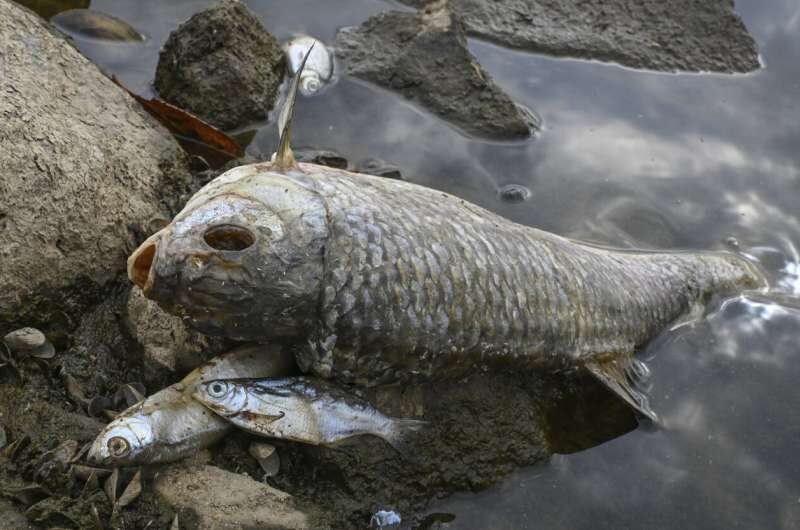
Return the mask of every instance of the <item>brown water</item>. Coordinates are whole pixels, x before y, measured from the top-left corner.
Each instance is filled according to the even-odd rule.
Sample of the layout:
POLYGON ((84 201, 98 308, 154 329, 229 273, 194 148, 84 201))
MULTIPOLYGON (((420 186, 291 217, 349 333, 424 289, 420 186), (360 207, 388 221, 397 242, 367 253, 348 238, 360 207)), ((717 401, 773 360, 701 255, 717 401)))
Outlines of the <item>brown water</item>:
MULTIPOLYGON (((593 62, 546 58, 471 40, 471 49, 482 64, 517 101, 535 110, 544 118, 545 130, 533 140, 516 143, 493 143, 469 138, 391 93, 345 77, 320 96, 300 102, 293 132, 299 144, 336 149, 352 161, 376 156, 400 167, 409 180, 455 193, 516 221, 565 235, 617 246, 672 248, 724 248, 726 239, 734 237, 742 250, 760 259, 774 282, 770 301, 739 298, 713 308, 703 321, 664 334, 641 353, 651 369, 650 402, 665 424, 654 432, 639 429, 587 451, 555 457, 544 466, 520 470, 493 489, 476 494, 460 494, 439 502, 431 511, 456 514, 448 529, 623 529, 627 528, 800 529, 800 457, 794 453, 800 436, 800 236, 800 6, 796 0, 737 0, 737 9, 759 44, 765 69, 750 75, 678 75, 643 72, 593 62), (496 188, 510 183, 528 186, 532 193, 528 201, 510 204, 497 198, 496 188)), ((160 47, 172 29, 211 1, 95 0, 90 7, 118 16, 149 36, 145 44, 123 45, 77 40, 84 52, 136 92, 149 93, 160 47)), ((358 24, 372 14, 398 5, 377 0, 297 0, 246 2, 280 40, 302 31, 330 43, 338 27, 358 24)), ((249 151, 271 153, 276 143, 274 125, 262 124, 249 151)))

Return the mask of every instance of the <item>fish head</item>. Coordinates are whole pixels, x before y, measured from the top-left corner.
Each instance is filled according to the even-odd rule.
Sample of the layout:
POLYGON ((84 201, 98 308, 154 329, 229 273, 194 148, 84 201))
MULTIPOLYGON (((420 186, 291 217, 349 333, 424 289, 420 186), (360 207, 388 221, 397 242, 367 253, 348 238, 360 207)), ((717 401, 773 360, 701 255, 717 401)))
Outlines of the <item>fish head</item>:
POLYGON ((271 165, 267 163, 238 167, 218 177, 195 195, 169 225, 146 240, 128 259, 128 274, 131 281, 141 288, 145 296, 157 302, 168 312, 181 316, 192 326, 205 333, 243 340, 255 340, 299 336, 311 321, 318 302, 323 271, 323 253, 328 234, 328 224, 325 204, 317 192, 287 174, 271 170, 271 165))
POLYGON ((146 418, 135 415, 115 419, 104 428, 97 437, 90 448, 87 457, 89 461, 97 465, 110 466, 114 467, 142 462, 146 457, 146 453, 153 445, 155 438, 152 426, 146 418))
POLYGON ((244 385, 236 383, 230 380, 219 379, 205 382, 196 386, 193 397, 217 414, 224 417, 234 416, 244 410, 248 403, 247 392, 244 385))

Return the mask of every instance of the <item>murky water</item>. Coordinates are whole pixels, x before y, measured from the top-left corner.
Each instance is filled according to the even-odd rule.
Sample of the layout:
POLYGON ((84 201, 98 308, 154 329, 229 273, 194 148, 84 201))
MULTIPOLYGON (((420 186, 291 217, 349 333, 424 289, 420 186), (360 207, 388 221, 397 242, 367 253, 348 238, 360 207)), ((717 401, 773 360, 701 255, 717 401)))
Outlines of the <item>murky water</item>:
MULTIPOLYGON (((738 528, 800 529, 800 458, 795 451, 800 435, 800 258, 796 249, 800 244, 800 4, 795 0, 737 0, 737 9, 759 44, 766 68, 752 75, 669 75, 635 71, 601 63, 546 58, 471 40, 471 49, 481 63, 516 100, 539 112, 546 128, 535 140, 517 143, 494 143, 471 139, 391 93, 345 77, 320 96, 300 102, 294 132, 298 144, 336 149, 353 161, 375 156, 400 167, 407 179, 457 194, 519 222, 569 236, 617 246, 673 248, 721 248, 734 237, 741 249, 761 259, 782 302, 736 299, 714 308, 704 321, 663 334, 641 354, 652 370, 650 400, 665 426, 653 433, 640 429, 584 452, 555 457, 544 466, 521 470, 487 492, 457 495, 439 502, 431 511, 456 514, 447 528, 469 529, 738 528), (506 184, 526 185, 533 194, 524 202, 503 202, 495 191, 506 184)), ((209 1, 93 1, 91 7, 121 17, 149 36, 145 44, 124 45, 77 41, 87 54, 138 93, 149 94, 160 47, 172 29, 209 1)), ((398 5, 376 0, 248 1, 270 31, 282 40, 299 31, 331 42, 338 27, 358 24, 370 15, 398 5)), ((272 152, 277 138, 272 124, 262 124, 249 149, 254 152, 272 152)))

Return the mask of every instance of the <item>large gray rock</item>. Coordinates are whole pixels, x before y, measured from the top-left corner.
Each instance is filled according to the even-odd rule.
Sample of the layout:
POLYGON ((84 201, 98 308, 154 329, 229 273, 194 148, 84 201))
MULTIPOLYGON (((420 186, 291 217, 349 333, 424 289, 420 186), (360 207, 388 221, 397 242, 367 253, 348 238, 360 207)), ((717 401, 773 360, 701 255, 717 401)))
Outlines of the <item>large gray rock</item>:
POLYGON ((135 342, 142 354, 142 362, 144 381, 150 386, 167 385, 178 379, 178 374, 186 373, 195 368, 208 359, 229 349, 231 344, 224 339, 208 337, 188 328, 181 318, 164 312, 156 303, 144 297, 140 289, 130 289, 123 319, 128 334, 135 342))
POLYGON ((144 234, 147 221, 155 216, 170 217, 171 199, 186 182, 185 156, 170 134, 142 111, 136 103, 65 40, 50 30, 38 16, 8 0, 0 0, 0 189, 0 331, 7 331, 21 324, 47 328, 56 321, 74 325, 74 316, 98 295, 104 285, 124 269, 127 255, 144 234))
POLYGON ((359 27, 342 29, 336 37, 337 54, 344 60, 348 74, 370 81, 401 94, 470 134, 496 139, 516 139, 528 137, 537 125, 535 118, 517 106, 480 66, 469 52, 461 23, 445 6, 440 5, 430 11, 417 13, 387 12, 371 17, 359 27))
POLYGON ((174 466, 158 474, 154 483, 155 492, 163 501, 179 514, 182 527, 203 530, 219 530, 249 528, 257 528, 267 530, 296 530, 310 528, 306 515, 294 508, 291 496, 241 474, 229 472, 213 466, 174 466))
POLYGON ((196 14, 171 33, 161 52, 154 84, 162 98, 193 113, 219 128, 228 129, 266 118, 267 114, 274 106, 285 69, 284 55, 276 39, 266 31, 255 15, 238 0, 224 0, 196 14))
MULTIPOLYGON (((454 11, 462 17, 468 34, 517 48, 559 56, 569 56, 614 62, 636 68, 670 71, 748 72, 759 68, 757 48, 741 19, 733 11, 733 0, 450 0, 454 11)), ((417 7, 431 4, 433 0, 400 0, 417 7)))

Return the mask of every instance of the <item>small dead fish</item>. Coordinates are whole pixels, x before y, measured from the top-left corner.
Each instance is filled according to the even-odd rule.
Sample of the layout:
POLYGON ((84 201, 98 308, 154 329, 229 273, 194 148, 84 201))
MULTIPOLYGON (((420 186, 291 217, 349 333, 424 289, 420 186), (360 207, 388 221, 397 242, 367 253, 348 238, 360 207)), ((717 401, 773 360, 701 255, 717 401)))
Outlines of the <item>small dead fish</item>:
POLYGON ((261 345, 251 345, 238 348, 212 360, 193 371, 180 382, 163 389, 126 410, 104 428, 93 443, 89 451, 88 460, 97 465, 114 466, 175 461, 190 455, 218 441, 231 427, 229 423, 216 415, 211 414, 201 405, 191 398, 191 394, 197 384, 222 377, 236 377, 257 375, 261 377, 286 375, 292 363, 291 354, 279 348, 261 345))
POLYGON ((88 9, 74 9, 60 12, 52 18, 51 22, 62 31, 71 35, 120 42, 140 42, 145 40, 144 36, 123 20, 108 14, 88 9))
POLYGON ((284 47, 291 75, 300 75, 299 90, 303 95, 308 96, 315 94, 333 77, 333 57, 323 43, 309 36, 299 36, 285 43, 284 47), (306 56, 308 56, 304 68, 300 68, 306 56))
POLYGON ((381 437, 401 453, 406 453, 407 437, 425 426, 428 422, 417 420, 392 418, 385 415, 365 401, 324 381, 302 377, 274 379, 221 379, 202 383, 196 387, 194 397, 212 410, 238 427, 258 435, 296 441, 316 445, 334 445, 350 437, 367 434, 381 437))

